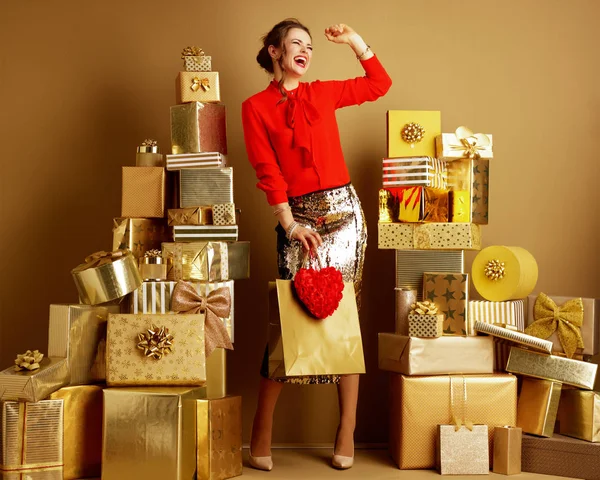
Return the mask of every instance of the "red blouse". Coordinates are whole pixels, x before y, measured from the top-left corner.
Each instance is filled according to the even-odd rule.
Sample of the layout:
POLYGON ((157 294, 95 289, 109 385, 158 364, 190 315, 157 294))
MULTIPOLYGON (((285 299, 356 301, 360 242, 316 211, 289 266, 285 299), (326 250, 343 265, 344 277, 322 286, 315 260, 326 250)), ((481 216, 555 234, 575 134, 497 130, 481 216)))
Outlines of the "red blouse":
POLYGON ((343 81, 327 81, 301 82, 296 90, 287 91, 288 97, 283 103, 277 82, 273 80, 267 88, 244 101, 242 105, 242 117, 247 154, 259 180, 257 187, 266 192, 268 202, 272 205, 288 202, 288 196, 293 197, 324 189, 346 185, 350 180, 342 151, 335 113, 335 109, 375 100, 386 94, 393 82, 375 55, 361 63, 367 75, 343 81))

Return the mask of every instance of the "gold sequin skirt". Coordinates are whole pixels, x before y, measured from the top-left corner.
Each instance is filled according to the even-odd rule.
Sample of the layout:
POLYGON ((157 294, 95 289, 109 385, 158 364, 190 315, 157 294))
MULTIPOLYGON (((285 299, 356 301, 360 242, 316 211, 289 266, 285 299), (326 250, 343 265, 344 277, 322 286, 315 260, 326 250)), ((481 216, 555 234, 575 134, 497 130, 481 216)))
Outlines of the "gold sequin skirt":
MULTIPOLYGON (((357 304, 360 312, 360 303, 363 269, 367 239, 366 224, 361 204, 354 187, 350 184, 340 187, 311 193, 297 197, 290 197, 288 201, 295 221, 316 231, 322 236, 323 243, 318 252, 323 266, 333 266, 341 271, 344 281, 354 283, 357 304)), ((301 243, 295 240, 288 240, 280 224, 276 226, 279 275, 281 279, 291 280, 301 266, 304 256, 304 251, 301 243)), ((320 375, 316 376, 284 377, 271 379, 279 382, 302 384, 316 384, 339 383, 339 375, 320 375)), ((261 373, 263 377, 268 378, 268 347, 266 348, 261 373)), ((314 257, 311 262, 316 263, 314 257)))

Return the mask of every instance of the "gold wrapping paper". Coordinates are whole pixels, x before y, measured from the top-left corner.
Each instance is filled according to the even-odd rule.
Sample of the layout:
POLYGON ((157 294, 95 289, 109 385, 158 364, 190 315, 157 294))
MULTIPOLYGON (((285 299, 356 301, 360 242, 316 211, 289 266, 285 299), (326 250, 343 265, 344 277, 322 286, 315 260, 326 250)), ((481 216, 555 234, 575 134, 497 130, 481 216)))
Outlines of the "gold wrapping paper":
POLYGON ((560 434, 581 439, 590 442, 600 442, 600 394, 596 392, 585 391, 574 389, 563 389, 558 409, 558 422, 560 434))
POLYGON ((165 164, 163 155, 159 153, 147 152, 136 152, 136 167, 159 167, 164 168, 165 164))
POLYGON ((559 382, 569 385, 588 390, 592 390, 594 385, 598 366, 592 363, 580 361, 552 355, 541 354, 515 347, 512 347, 507 365, 506 370, 510 372, 526 376, 559 382))
POLYGON ((213 224, 216 226, 227 226, 236 225, 235 204, 231 203, 225 203, 221 204, 217 204, 212 206, 213 212, 213 224))
POLYGON ((501 324, 515 327, 517 331, 522 332, 525 328, 524 305, 524 300, 515 300, 503 302, 496 302, 472 300, 468 303, 469 310, 470 326, 470 330, 469 334, 475 334, 474 325, 477 321, 488 324, 501 324))
POLYGON ((165 224, 164 219, 146 218, 115 218, 113 221, 113 250, 122 249, 126 249, 130 250, 135 258, 142 258, 147 251, 161 248, 161 243, 166 242, 170 240, 168 231, 165 224))
POLYGON ((473 262, 471 272, 473 284, 478 293, 486 300, 495 301, 504 301, 526 297, 534 290, 538 276, 538 268, 535 258, 526 250, 520 247, 490 246, 478 253, 473 262), (505 264, 505 272, 504 277, 498 280, 492 280, 485 275, 485 268, 491 260, 499 260, 505 264))
POLYGON ((34 403, 24 402, 0 402, 0 420, 2 431, 0 438, 0 470, 20 470, 30 468, 40 468, 59 467, 63 465, 63 400, 45 400, 34 403))
POLYGON ((406 336, 408 335, 409 327, 408 317, 411 310, 411 305, 417 301, 418 297, 418 291, 415 289, 400 287, 395 287, 395 333, 406 336))
POLYGON ((176 480, 191 480, 196 472, 196 400, 206 397, 206 388, 160 387, 146 388, 110 388, 104 390, 103 441, 102 476, 103 480, 114 480, 148 478, 176 480))
POLYGON ((210 103, 192 102, 185 104, 170 107, 170 116, 172 153, 177 154, 210 152, 218 152, 227 155, 226 124, 226 105, 210 103))
POLYGON ((365 373, 364 357, 360 327, 353 283, 344 281, 343 297, 336 311, 324 320, 317 320, 309 316, 294 295, 291 281, 277 280, 275 284, 271 282, 269 286, 269 341, 268 345, 269 359, 269 377, 274 378, 288 376, 365 373))
POLYGON ((488 425, 473 425, 471 430, 463 426, 456 430, 454 425, 438 425, 437 452, 437 469, 441 475, 489 475, 490 461, 488 435, 488 425))
POLYGON ((101 473, 102 447, 102 422, 103 390, 102 386, 85 385, 62 388, 50 396, 51 400, 64 400, 64 445, 63 449, 64 465, 64 480, 70 480, 92 477, 99 477, 101 473))
POLYGON ((233 203, 233 167, 224 167, 222 168, 214 168, 184 169, 179 172, 179 206, 182 208, 229 203, 233 203))
POLYGON ((49 467, 47 468, 29 469, 25 471, 0 471, 0 479, 5 480, 63 480, 63 467, 49 467))
POLYGON ((437 159, 429 157, 409 157, 407 158, 389 158, 383 159, 383 187, 422 186, 445 189, 447 188, 447 182, 446 163, 437 159))
POLYGON ((521 428, 523 432, 545 437, 552 437, 554 431, 561 394, 562 385, 560 382, 524 377, 523 379, 517 407, 517 426, 521 428))
POLYGON ((40 369, 29 371, 22 371, 16 372, 13 366, 0 372, 0 401, 11 401, 38 402, 46 398, 53 392, 70 383, 70 375, 69 364, 66 358, 50 357, 45 357, 40 364, 40 369))
POLYGON ((474 326, 475 331, 503 339, 510 342, 525 346, 530 349, 551 355, 552 346, 551 342, 516 331, 506 328, 481 322, 476 322, 474 326))
MULTIPOLYGON (((390 452, 399 469, 435 469, 436 457, 435 453, 437 425, 451 423, 450 383, 452 377, 444 376, 429 376, 411 377, 398 374, 391 374, 390 439, 390 452)), ((490 446, 489 451, 493 452, 492 440, 495 426, 500 425, 516 426, 517 382, 515 376, 503 374, 486 376, 472 375, 465 376, 469 420, 475 424, 488 425, 490 446)))
POLYGON ((472 149, 476 157, 483 159, 489 159, 493 158, 493 136, 490 134, 474 134, 463 127, 459 127, 456 133, 443 133, 435 137, 436 157, 447 161, 453 163, 458 160, 473 157, 470 154, 469 147, 460 141, 462 137, 470 144, 474 146, 472 149))
POLYGON ((175 242, 213 241, 234 242, 238 240, 238 226, 236 225, 227 226, 205 225, 180 225, 172 227, 173 231, 173 238, 175 242))
POLYGON ((101 306, 73 305, 61 305, 55 304, 50 306, 48 356, 68 358, 70 372, 70 385, 82 385, 104 381, 105 376, 104 356, 100 353, 105 349, 106 333, 106 325, 109 309, 101 306))
POLYGON ((471 200, 470 193, 467 191, 449 191, 449 222, 456 223, 471 223, 471 206, 470 208, 471 200))
POLYGON ((387 157, 391 158, 396 157, 406 157, 425 156, 435 158, 435 138, 441 134, 441 113, 438 111, 413 111, 391 110, 387 112, 387 157), (422 141, 412 144, 405 142, 402 138, 401 132, 404 126, 410 123, 416 123, 422 127, 425 131, 422 141))
POLYGON ((121 217, 131 217, 160 218, 164 217, 165 205, 165 170, 161 167, 130 167, 124 166, 122 169, 122 200, 121 217))
POLYGON ((226 350, 223 348, 216 348, 206 360, 206 382, 207 398, 220 398, 227 395, 227 388, 226 350))
POLYGON ((196 207, 176 209, 169 209, 167 213, 168 226, 183 225, 213 225, 213 214, 211 206, 205 206, 203 207, 196 207))
MULTIPOLYGON (((581 334, 583 339, 584 345, 583 351, 579 350, 577 352, 586 355, 595 355, 600 352, 600 300, 592 298, 582 298, 583 308, 583 323, 581 327, 581 334)), ((527 299, 528 306, 526 322, 527 326, 534 322, 534 307, 538 294, 534 295, 529 295, 527 299)), ((553 343, 553 351, 562 353, 564 350, 559 340, 557 333, 555 332, 547 339, 553 343)), ((559 296, 551 295, 549 297, 555 302, 557 306, 561 306, 569 301, 580 297, 559 296)))
POLYGON ((400 189, 402 195, 400 200, 398 218, 399 222, 448 222, 448 191, 446 190, 418 186, 416 187, 404 187, 400 189))
POLYGON ((225 398, 215 399, 204 399, 196 401, 197 423, 197 480, 223 480, 237 476, 242 475, 242 396, 230 396, 225 398))
POLYGON ((185 55, 181 58, 184 60, 184 67, 185 71, 190 72, 210 72, 212 68, 212 57, 205 55, 185 55))
POLYGON ((202 385, 206 381, 205 360, 204 329, 205 315, 176 315, 110 314, 108 319, 107 340, 107 385, 112 386, 145 385, 202 385), (154 325, 167 328, 174 339, 173 352, 158 360, 145 356, 142 350, 137 349, 138 334, 147 332, 154 325))
POLYGON ((388 333, 378 333, 378 357, 380 369, 408 375, 482 374, 493 374, 493 342, 491 338, 483 337, 468 337, 448 336, 434 339, 424 338, 414 338, 388 333))
POLYGON ((172 154, 166 156, 166 167, 167 171, 175 171, 188 168, 198 168, 219 167, 223 167, 227 166, 227 160, 226 156, 218 152, 204 152, 200 153, 172 154))
POLYGON ((494 433, 493 468, 494 473, 505 475, 513 475, 521 473, 521 457, 522 429, 517 427, 503 426, 505 427, 496 426, 494 433))
POLYGON ((467 310, 469 278, 468 274, 454 273, 440 273, 424 272, 423 295, 422 300, 428 300, 436 304, 441 312, 445 315, 444 330, 444 335, 467 335, 468 329, 468 308, 467 310))
POLYGON ((423 315, 411 314, 408 316, 409 326, 408 334, 410 337, 433 338, 441 337, 443 334, 444 318, 444 314, 430 315, 423 315))
POLYGON ((461 207, 460 212, 466 214, 466 220, 450 220, 453 221, 462 221, 471 222, 477 224, 488 224, 489 186, 489 160, 485 159, 462 159, 447 163, 448 177, 448 187, 450 190, 450 198, 458 199, 458 204, 454 203, 451 205, 461 207))
POLYGON ((383 249, 410 250, 481 250, 481 231, 479 225, 460 223, 426 223, 422 224, 400 223, 378 223, 378 248, 383 249))
POLYGON ((199 102, 208 103, 221 101, 219 76, 219 72, 187 72, 180 72, 176 80, 176 98, 177 103, 199 102))
POLYGON ((108 263, 96 267, 86 268, 84 263, 80 265, 71 271, 74 280, 78 291, 81 303, 92 305, 96 305, 118 299, 138 288, 142 281, 135 259, 129 251, 128 253, 108 263))

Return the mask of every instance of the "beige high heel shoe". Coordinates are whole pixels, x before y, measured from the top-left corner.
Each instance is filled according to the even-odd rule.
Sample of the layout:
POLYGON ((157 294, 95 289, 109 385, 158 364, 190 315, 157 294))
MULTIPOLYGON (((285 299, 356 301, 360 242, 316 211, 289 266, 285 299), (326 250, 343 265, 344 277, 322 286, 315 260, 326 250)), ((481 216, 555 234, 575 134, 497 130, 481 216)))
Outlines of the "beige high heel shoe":
POLYGON ((267 471, 272 471, 273 465, 272 456, 268 456, 256 457, 252 456, 251 450, 249 452, 249 462, 250 466, 256 469, 267 471))
POLYGON ((335 454, 335 448, 337 444, 338 435, 339 431, 339 427, 336 433, 336 437, 334 447, 334 452, 332 458, 332 466, 337 469, 348 469, 352 467, 354 462, 354 455, 350 457, 335 454))

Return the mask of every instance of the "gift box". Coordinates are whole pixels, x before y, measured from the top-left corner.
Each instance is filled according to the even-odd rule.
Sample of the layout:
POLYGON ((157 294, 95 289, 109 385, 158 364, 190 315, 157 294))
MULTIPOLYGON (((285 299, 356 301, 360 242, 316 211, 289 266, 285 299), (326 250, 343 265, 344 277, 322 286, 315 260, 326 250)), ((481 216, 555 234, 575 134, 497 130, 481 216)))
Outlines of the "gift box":
POLYGON ((122 169, 122 200, 121 217, 131 217, 160 218, 164 217, 165 205, 165 170, 161 167, 130 167, 124 166, 122 169))
POLYGON ((227 389, 226 382, 227 378, 226 373, 226 350, 223 348, 217 348, 206 358, 206 384, 207 398, 215 399, 225 397, 227 394, 227 389))
POLYGON ((225 167, 227 164, 226 156, 218 152, 204 152, 202 153, 196 153, 176 154, 166 155, 166 169, 169 171, 175 171, 188 168, 218 168, 225 167))
POLYGON ((438 425, 437 450, 437 470, 442 475, 489 475, 490 461, 488 431, 487 425, 472 425, 470 429, 464 426, 446 425, 438 425))
POLYGON ((200 206, 202 207, 197 207, 174 209, 169 209, 167 213, 168 226, 185 225, 213 225, 213 214, 212 207, 208 206, 200 206))
POLYGON ((441 115, 439 111, 411 111, 391 110, 387 112, 387 157, 415 157, 419 156, 436 157, 435 152, 435 138, 441 134, 441 115))
POLYGON ((177 243, 162 243, 163 258, 167 259, 169 267, 167 274, 168 280, 190 280, 207 281, 236 280, 249 278, 250 258, 250 242, 179 242, 177 243))
POLYGON ((572 345, 573 352, 588 355, 595 355, 600 352, 600 303, 598 299, 561 296, 548 296, 543 294, 528 296, 528 311, 526 323, 532 335, 541 335, 553 343, 553 352, 565 353, 558 334, 566 335, 565 341, 572 345), (583 348, 576 348, 579 346, 578 337, 583 343, 583 348), (529 327, 537 320, 537 327, 529 327), (536 311, 536 302, 540 303, 536 311), (571 326, 567 326, 568 321, 571 326))
POLYGON ((427 223, 421 224, 399 223, 378 223, 378 248, 383 249, 410 250, 479 250, 481 246, 481 231, 479 225, 459 223, 427 223))
POLYGON ((387 333, 378 333, 378 356, 380 369, 408 375, 440 375, 461 373, 466 374, 493 374, 493 342, 491 338, 481 337, 445 337, 432 339, 428 338, 416 338, 387 333))
POLYGON ((474 133, 466 127, 460 125, 454 133, 443 133, 435 137, 436 157, 452 163, 456 160, 463 159, 489 159, 493 158, 493 139, 491 134, 474 133))
POLYGON ((448 186, 451 191, 451 199, 453 194, 459 201, 459 205, 466 207, 461 210, 468 217, 464 220, 451 220, 454 221, 462 221, 471 222, 477 224, 488 224, 489 186, 489 160, 483 159, 463 159, 450 162, 447 164, 448 186), (465 205, 460 205, 461 201, 465 205))
POLYGON ((136 259, 143 257, 146 251, 162 248, 160 243, 170 241, 169 233, 166 227, 164 219, 146 218, 115 218, 113 221, 113 250, 125 249, 130 250, 136 259))
POLYGON ((146 139, 141 145, 137 147, 136 158, 136 166, 141 167, 164 167, 164 161, 163 156, 160 152, 156 140, 146 139))
POLYGON ((58 467, 42 468, 44 467, 36 469, 29 469, 24 472, 22 471, 13 471, 9 472, 0 470, 0 479, 5 480, 63 480, 63 467, 58 467))
MULTIPOLYGON (((390 441, 390 452, 399 469, 428 469, 435 468, 436 458, 436 437, 438 425, 451 423, 453 414, 451 400, 464 403, 464 396, 466 392, 466 418, 475 424, 487 425, 489 432, 490 452, 493 452, 492 440, 495 426, 503 425, 516 426, 517 382, 515 376, 503 374, 490 375, 444 376, 421 376, 413 377, 396 374, 391 374, 390 441)), ((458 412, 463 412, 459 407, 458 412)))
POLYGON ((530 349, 545 353, 550 354, 552 349, 552 343, 527 334, 499 326, 480 322, 476 322, 473 329, 477 332, 487 334, 504 340, 516 344, 525 346, 530 349))
POLYGON ((540 436, 548 437, 552 437, 554 431, 561 394, 562 385, 560 382, 524 377, 522 381, 521 389, 518 401, 517 412, 517 426, 521 428, 523 432, 540 436))
POLYGON ((145 385, 202 385, 206 380, 205 363, 204 314, 189 315, 161 314, 152 315, 136 314, 110 314, 108 318, 107 339, 107 385, 112 386, 145 385))
POLYGON ((446 190, 418 186, 416 187, 406 187, 402 188, 402 196, 400 201, 398 218, 400 222, 448 222, 448 191, 446 190))
POLYGON ((433 338, 441 337, 443 334, 444 314, 438 314, 433 315, 427 314, 423 315, 417 314, 409 314, 408 319, 409 325, 408 334, 410 337, 433 338))
POLYGON ((212 68, 211 56, 207 56, 202 49, 196 46, 188 46, 183 49, 181 59, 184 59, 184 70, 190 72, 209 72, 212 68))
POLYGON ((216 204, 212 206, 213 214, 213 224, 216 226, 227 226, 236 225, 235 205, 232 203, 226 203, 222 204, 216 204))
POLYGON ((205 225, 177 225, 172 227, 173 229, 173 238, 175 242, 218 241, 234 242, 238 240, 238 226, 236 225, 227 226, 205 225))
POLYGON ((113 252, 97 252, 85 258, 84 262, 71 271, 74 280, 78 291, 81 303, 92 305, 100 304, 121 298, 139 287, 142 281, 135 258, 128 250, 117 250, 113 252))
POLYGON ((496 426, 494 433, 493 468, 494 473, 505 475, 512 475, 521 473, 522 428, 496 426))
POLYGON ((180 72, 176 80, 176 99, 177 103, 199 102, 208 103, 221 101, 219 76, 219 72, 180 72))
POLYGON ((563 389, 558 409, 558 432, 562 435, 578 438, 590 442, 600 442, 600 394, 596 392, 585 391, 574 389, 563 389))
POLYGON ((518 374, 562 383, 583 389, 592 390, 594 385, 598 366, 592 363, 574 360, 558 356, 541 354, 512 346, 506 369, 507 371, 518 374))
MULTIPOLYGON (((106 324, 109 311, 106 307, 82 305, 64 305, 50 304, 48 357, 62 357, 68 359, 70 372, 70 385, 82 385, 100 382, 105 379, 104 357, 102 353, 104 349, 106 337, 106 324)), ((112 313, 116 309, 111 309, 112 313)))
POLYGON ((226 108, 223 104, 193 102, 170 107, 170 116, 172 154, 179 154, 209 152, 217 152, 227 155, 226 118, 226 108))
POLYGON ((429 157, 411 157, 407 158, 389 158, 383 159, 383 187, 422 186, 444 189, 447 189, 446 167, 445 162, 429 157))
POLYGON ((582 478, 592 480, 600 480, 600 444, 587 442, 555 434, 552 438, 546 438, 529 435, 523 435, 522 444, 522 471, 557 476, 563 476, 571 478, 582 478))
POLYGON ((468 274, 444 272, 445 273, 437 273, 425 272, 423 279, 423 300, 428 300, 434 303, 438 307, 439 311, 445 315, 444 332, 445 335, 467 335, 468 329, 468 308, 467 310, 469 278, 468 274))
POLYGON ((180 188, 180 207, 182 208, 225 203, 233 203, 233 167, 226 167, 224 168, 211 168, 189 169, 181 170, 179 174, 180 188))
POLYGON ((409 323, 408 318, 412 309, 412 305, 418 300, 418 291, 415 289, 400 287, 395 287, 395 333, 400 335, 407 336, 409 331, 409 323))
POLYGON ((467 223, 471 222, 471 202, 470 193, 466 191, 451 190, 449 193, 449 222, 454 223, 467 223))
POLYGON ((512 327, 521 333, 525 329, 524 308, 524 300, 515 300, 504 302, 495 302, 472 300, 468 304, 469 310, 470 326, 470 330, 469 334, 475 334, 474 323, 479 322, 490 324, 500 324, 512 327))
POLYGON ((196 400, 206 398, 206 388, 160 387, 147 388, 110 388, 104 390, 103 441, 102 476, 103 480, 120 480, 126 478, 157 478, 179 480, 188 480, 194 478, 196 470, 196 400))
POLYGON ((0 423, 2 427, 2 432, 0 444, 0 471, 10 471, 44 467, 61 467, 63 463, 63 400, 44 400, 34 403, 9 401, 0 403, 0 423))
POLYGON ((13 401, 38 402, 46 398, 53 392, 70 383, 70 373, 69 364, 66 358, 53 357, 55 358, 44 357, 39 364, 39 368, 34 370, 24 370, 16 371, 15 367, 13 366, 0 372, 0 401, 13 401))
POLYGON ((197 423, 197 480, 222 480, 242 475, 242 396, 230 396, 225 398, 215 399, 204 399, 196 401, 197 423))
POLYGON ((63 388, 55 392, 50 396, 50 400, 62 400, 64 404, 63 420, 64 424, 63 458, 64 462, 63 472, 65 480, 74 480, 82 478, 97 477, 101 476, 102 444, 102 421, 103 387, 94 385, 83 385, 63 388))

